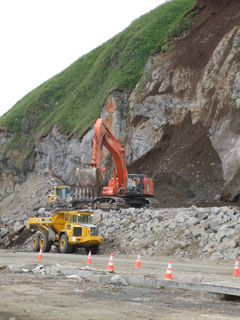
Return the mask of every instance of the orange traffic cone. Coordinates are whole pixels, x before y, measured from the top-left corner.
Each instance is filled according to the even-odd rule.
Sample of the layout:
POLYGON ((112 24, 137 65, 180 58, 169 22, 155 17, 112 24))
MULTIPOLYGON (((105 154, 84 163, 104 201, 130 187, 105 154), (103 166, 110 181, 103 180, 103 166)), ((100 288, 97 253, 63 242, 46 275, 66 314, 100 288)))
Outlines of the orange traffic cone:
POLYGON ((140 259, 141 255, 139 252, 137 259, 135 267, 138 268, 142 267, 141 266, 141 260, 140 259))
POLYGON ((111 253, 110 256, 108 266, 107 268, 109 272, 113 272, 114 270, 113 257, 113 253, 111 253))
POLYGON ((42 249, 41 247, 38 255, 37 260, 42 260, 42 249))
POLYGON ((233 274, 233 276, 240 276, 239 267, 239 260, 240 259, 236 258, 235 266, 233 274))
POLYGON ((91 251, 89 251, 88 255, 87 264, 92 264, 91 253, 91 251))
POLYGON ((172 260, 169 260, 168 267, 167 271, 165 275, 165 279, 173 280, 172 279, 172 260))

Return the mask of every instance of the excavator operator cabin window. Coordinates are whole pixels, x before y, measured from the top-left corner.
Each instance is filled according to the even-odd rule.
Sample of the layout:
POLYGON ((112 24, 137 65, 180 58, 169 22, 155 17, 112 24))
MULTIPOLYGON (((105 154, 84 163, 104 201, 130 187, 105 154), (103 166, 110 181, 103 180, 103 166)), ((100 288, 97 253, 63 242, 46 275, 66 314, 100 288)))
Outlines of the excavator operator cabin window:
POLYGON ((77 215, 73 215, 73 222, 76 223, 77 221, 77 215))
POLYGON ((132 178, 128 178, 127 183, 127 190, 130 191, 135 191, 137 186, 136 181, 136 179, 132 178))

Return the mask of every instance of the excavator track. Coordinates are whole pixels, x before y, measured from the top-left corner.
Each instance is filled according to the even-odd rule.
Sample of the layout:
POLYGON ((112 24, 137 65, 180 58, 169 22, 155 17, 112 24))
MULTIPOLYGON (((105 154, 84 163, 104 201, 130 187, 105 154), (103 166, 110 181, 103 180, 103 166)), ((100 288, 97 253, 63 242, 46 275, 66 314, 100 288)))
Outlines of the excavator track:
POLYGON ((129 207, 142 208, 144 207, 149 208, 155 208, 159 207, 159 203, 158 200, 152 197, 126 197, 125 200, 129 207))
MULTIPOLYGON (((86 201, 76 200, 72 202, 72 207, 76 209, 83 209, 90 208, 96 210, 96 209, 107 210, 118 210, 122 208, 127 208, 131 207, 140 208, 146 207, 147 208, 158 208, 159 204, 158 200, 152 197, 140 197, 136 198, 120 197, 99 197, 95 199, 86 201)), ((66 208, 63 209, 67 210, 66 208)), ((62 207, 61 210, 63 210, 62 207)), ((69 211, 69 206, 68 209, 69 211)))
POLYGON ((124 199, 125 198, 117 197, 101 197, 94 199, 94 201, 92 203, 92 207, 93 209, 112 210, 118 210, 121 208, 127 208, 129 207, 124 199))
POLYGON ((124 197, 100 197, 92 201, 92 207, 93 209, 112 210, 118 210, 122 208, 126 208, 133 207, 140 208, 144 207, 151 208, 155 208, 159 207, 159 203, 157 199, 151 197, 147 198, 141 197, 132 199, 130 198, 124 197))
POLYGON ((160 205, 158 200, 155 198, 149 197, 151 198, 144 198, 148 203, 148 207, 153 208, 159 208, 159 204, 160 205))

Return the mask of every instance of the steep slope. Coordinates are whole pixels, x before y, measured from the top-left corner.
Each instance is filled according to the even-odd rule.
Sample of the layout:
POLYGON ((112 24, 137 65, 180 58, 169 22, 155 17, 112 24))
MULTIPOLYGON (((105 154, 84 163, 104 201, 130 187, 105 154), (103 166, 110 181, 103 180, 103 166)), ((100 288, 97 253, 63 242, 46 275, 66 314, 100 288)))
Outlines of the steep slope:
POLYGON ((194 4, 195 0, 174 0, 159 7, 135 21, 125 30, 88 54, 82 57, 61 73, 51 79, 30 93, 20 101, 5 115, 0 120, 0 126, 4 126, 10 132, 15 135, 8 146, 10 150, 21 150, 18 154, 18 162, 22 161, 30 154, 37 140, 47 134, 55 123, 61 132, 71 137, 73 135, 81 136, 97 117, 101 110, 103 104, 112 88, 118 88, 130 92, 135 86, 140 77, 143 73, 144 67, 148 59, 166 39, 167 34, 183 16, 186 11, 194 4))
POLYGON ((179 27, 178 23, 182 18, 187 10, 193 6, 195 0, 173 0, 159 7, 135 21, 125 30, 88 54, 82 57, 68 68, 31 92, 20 101, 6 114, 0 120, 0 199, 14 190, 18 184, 24 182, 33 171, 40 173, 47 167, 52 173, 69 182, 73 168, 81 163, 88 163, 91 146, 91 126, 102 110, 106 111, 104 117, 111 126, 116 135, 127 135, 126 129, 128 125, 128 100, 130 93, 143 73, 146 62, 153 53, 159 51, 162 46, 167 50, 175 34, 179 34, 191 24, 191 19, 179 27), (108 115, 113 113, 118 109, 118 116, 114 116, 114 121, 108 115))
POLYGON ((154 179, 154 191, 161 207, 174 207, 189 206, 193 204, 202 206, 217 205, 220 198, 221 190, 223 186, 222 165, 220 159, 209 138, 207 129, 200 123, 192 124, 191 114, 189 112, 180 125, 172 125, 166 126, 162 139, 155 147, 134 162, 129 165, 129 172, 133 173, 142 172, 154 179))
POLYGON ((209 204, 216 199, 237 200, 239 192, 239 147, 240 139, 238 127, 240 92, 240 79, 239 75, 240 65, 239 49, 240 45, 240 28, 239 24, 240 8, 240 2, 235 0, 227 1, 222 0, 208 1, 199 0, 193 10, 199 10, 199 15, 190 32, 176 42, 176 47, 172 54, 161 54, 155 57, 152 65, 139 82, 130 99, 130 118, 131 124, 129 153, 136 162, 131 170, 137 169, 142 165, 146 173, 152 174, 156 181, 156 191, 163 205, 173 205, 199 203, 205 202, 209 204), (146 155, 146 149, 151 153, 146 155), (145 154, 144 158, 139 158, 145 154))

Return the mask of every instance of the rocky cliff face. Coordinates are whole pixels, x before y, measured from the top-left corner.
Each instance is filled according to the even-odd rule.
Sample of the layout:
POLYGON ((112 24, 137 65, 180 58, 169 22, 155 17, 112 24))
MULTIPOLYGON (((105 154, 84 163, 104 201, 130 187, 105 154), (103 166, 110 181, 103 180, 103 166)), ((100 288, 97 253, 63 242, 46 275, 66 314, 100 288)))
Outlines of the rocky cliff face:
MULTIPOLYGON (((198 17, 190 32, 180 39, 176 39, 175 50, 171 53, 160 53, 151 57, 145 68, 145 72, 132 94, 115 89, 109 95, 103 107, 101 115, 106 124, 121 141, 126 148, 126 155, 130 172, 144 172, 155 179, 155 192, 162 206, 179 206, 218 201, 221 197, 226 200, 237 200, 240 193, 239 181, 240 169, 239 155, 240 139, 239 127, 240 111, 240 5, 239 1, 211 0, 199 0, 194 10, 198 11, 198 17)), ((28 173, 34 171, 40 174, 47 169, 67 183, 72 183, 72 173, 77 165, 91 162, 91 141, 93 134, 93 125, 81 139, 69 139, 54 127, 44 139, 37 141, 31 157, 25 162, 25 168, 28 173)), ((18 183, 22 183, 27 176, 21 175, 8 163, 7 159, 1 159, 1 187, 0 191, 2 198, 10 193, 18 183)), ((0 146, 4 148, 11 138, 7 132, 1 131, 0 146)), ((106 166, 111 167, 108 152, 103 151, 103 160, 106 166)))
MULTIPOLYGON (((0 192, 0 200, 11 193, 30 176, 34 173, 39 175, 45 172, 49 172, 54 176, 59 178, 63 183, 72 184, 74 180, 74 174, 76 167, 83 167, 88 166, 91 160, 92 152, 92 142, 94 130, 94 123, 86 132, 80 140, 75 138, 69 139, 66 135, 61 133, 55 125, 49 134, 40 141, 36 140, 34 149, 31 156, 24 162, 24 167, 28 174, 23 175, 20 170, 17 171, 12 163, 8 159, 3 157, 4 149, 11 140, 12 135, 3 129, 0 132, 0 150, 1 158, 0 177, 1 181, 0 192)), ((109 95, 105 102, 101 113, 99 116, 103 118, 105 123, 112 131, 116 137, 120 137, 124 146, 127 137, 128 117, 128 104, 129 94, 120 90, 114 89, 109 95)), ((103 165, 109 166, 109 152, 103 149, 103 165)), ((113 167, 110 161, 110 169, 113 167)))
MULTIPOLYGON (((94 131, 94 123, 84 135, 80 141, 74 138, 69 140, 65 135, 60 133, 56 127, 54 127, 47 137, 42 140, 36 147, 36 154, 35 169, 40 175, 46 168, 55 175, 68 184, 72 184, 74 180, 74 174, 76 167, 83 166, 81 167, 88 166, 91 161, 92 142, 94 131)), ((105 124, 110 128, 116 137, 122 137, 122 141, 125 139, 127 124, 127 103, 129 94, 114 89, 109 95, 107 99, 100 115, 104 120, 105 124)), ((107 158, 109 153, 105 150, 103 152, 103 161, 107 158)))
MULTIPOLYGON (((14 191, 15 185, 13 181, 13 172, 9 169, 8 168, 7 163, 7 159, 3 157, 3 152, 1 151, 0 154, 0 199, 4 198, 6 195, 14 191)), ((6 144, 10 142, 12 138, 12 135, 7 132, 6 132, 4 128, 0 128, 0 150, 1 150, 3 150, 6 145, 6 144)))
MULTIPOLYGON (((133 160, 137 159, 154 147, 165 148, 164 144, 167 130, 171 127, 175 129, 179 126, 185 127, 187 116, 193 127, 202 126, 202 136, 206 137, 202 152, 208 147, 209 153, 202 160, 200 154, 190 161, 189 156, 178 150, 178 139, 172 135, 171 140, 176 138, 175 159, 169 159, 171 167, 177 164, 178 157, 189 162, 189 166, 197 165, 197 161, 201 162, 215 170, 217 166, 222 165, 215 173, 211 170, 212 182, 216 187, 216 193, 209 190, 212 198, 218 197, 223 182, 215 183, 217 178, 223 178, 225 185, 222 195, 228 200, 234 200, 239 192, 236 188, 236 184, 231 183, 235 176, 239 174, 239 128, 238 130, 240 84, 239 80, 240 60, 239 50, 240 46, 240 26, 238 25, 240 13, 240 4, 236 1, 199 1, 197 6, 201 9, 198 19, 189 35, 177 42, 176 49, 171 55, 161 54, 155 58, 153 63, 143 77, 130 98, 130 119, 131 123, 130 134, 130 146, 133 160), (216 159, 211 159, 211 154, 216 153, 216 159)), ((192 156, 201 142, 200 137, 196 140, 192 131, 192 136, 187 136, 182 148, 188 144, 187 140, 192 140, 192 156)), ((163 158, 169 148, 168 144, 166 151, 159 155, 158 163, 163 162, 163 158)), ((177 170, 184 168, 184 162, 177 170)), ((165 168, 169 172, 172 168, 165 168)), ((202 181, 206 186, 206 181, 202 181)))

